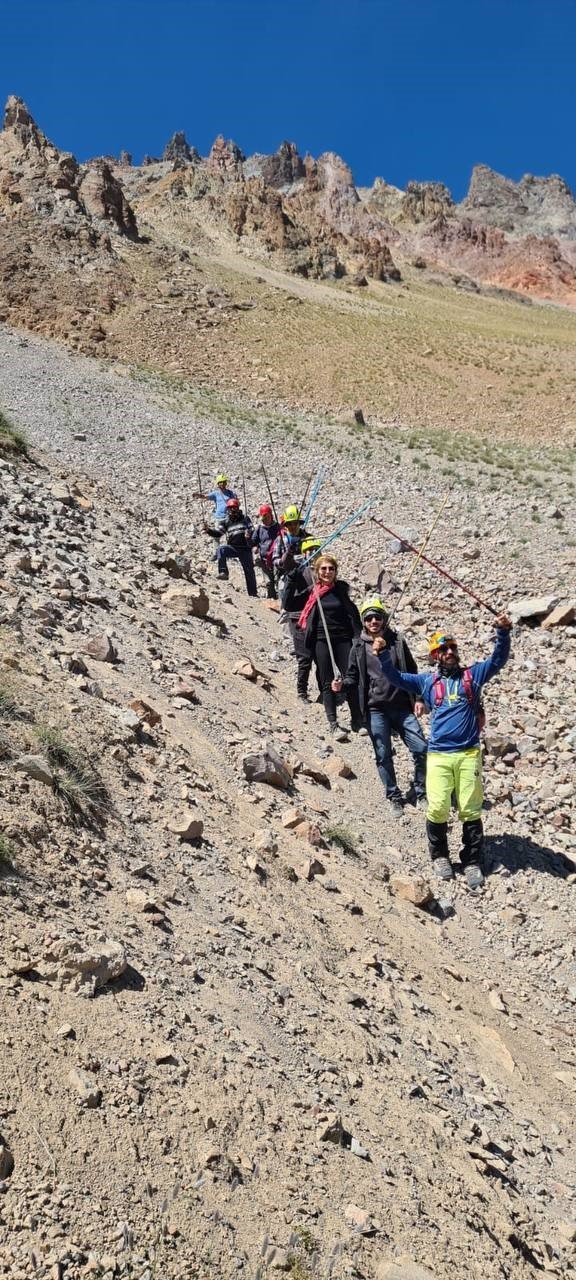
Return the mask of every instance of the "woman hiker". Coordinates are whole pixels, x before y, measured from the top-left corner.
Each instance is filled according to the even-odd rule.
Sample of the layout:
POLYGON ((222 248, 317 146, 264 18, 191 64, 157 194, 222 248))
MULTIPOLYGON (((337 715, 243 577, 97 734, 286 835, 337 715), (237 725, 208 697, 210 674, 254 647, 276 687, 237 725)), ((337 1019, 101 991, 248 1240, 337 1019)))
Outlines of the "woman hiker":
POLYGON ((431 674, 411 674, 396 670, 384 636, 377 636, 373 643, 373 652, 378 655, 383 673, 391 684, 420 698, 432 714, 428 746, 426 779, 428 847, 436 873, 443 879, 450 879, 454 874, 448 851, 448 821, 453 791, 456 797, 459 818, 463 825, 460 859, 468 886, 474 890, 483 884, 482 767, 480 744, 480 698, 482 686, 502 669, 509 657, 511 621, 505 613, 496 616, 496 643, 491 656, 466 668, 462 666, 456 639, 450 631, 436 631, 429 639, 429 654, 437 669, 431 674))
POLYGON ((373 642, 379 635, 384 638, 394 667, 404 672, 417 673, 418 667, 403 637, 387 625, 387 613, 380 596, 374 595, 361 603, 360 612, 364 629, 353 643, 344 680, 332 680, 332 691, 357 689, 360 711, 368 727, 376 759, 377 768, 394 816, 401 819, 405 801, 417 804, 425 796, 426 740, 417 717, 423 713, 424 705, 404 690, 396 688, 383 673, 379 658, 373 649, 373 642), (398 734, 412 755, 414 763, 414 778, 411 788, 403 800, 394 769, 392 733, 398 734))
MULTIPOLYGON (((323 703, 330 731, 338 742, 347 741, 347 732, 338 725, 336 712, 337 700, 331 683, 335 677, 333 661, 340 672, 346 671, 353 639, 361 631, 361 620, 357 608, 350 599, 348 584, 337 578, 338 562, 332 555, 319 555, 312 565, 314 583, 299 618, 298 626, 304 634, 306 648, 312 655, 316 664, 323 703)), ((362 725, 357 691, 353 688, 345 692, 350 709, 353 731, 357 731, 362 725)), ((289 580, 282 598, 283 607, 289 611, 291 604, 291 593, 294 589, 289 580)))

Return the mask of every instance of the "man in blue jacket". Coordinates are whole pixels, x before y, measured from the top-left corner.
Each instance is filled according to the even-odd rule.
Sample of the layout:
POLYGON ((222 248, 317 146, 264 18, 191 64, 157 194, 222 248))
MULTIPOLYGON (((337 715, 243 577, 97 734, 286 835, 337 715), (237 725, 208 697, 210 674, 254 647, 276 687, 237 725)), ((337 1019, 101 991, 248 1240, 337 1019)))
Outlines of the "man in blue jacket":
POLYGON ((392 684, 420 698, 432 714, 428 744, 426 781, 428 846, 436 872, 442 879, 451 879, 454 873, 449 858, 447 833, 452 793, 456 796, 459 818, 463 825, 461 861, 469 888, 479 888, 484 882, 482 867, 483 831, 481 816, 483 797, 480 739, 480 697, 482 686, 502 669, 509 657, 511 621, 506 614, 496 617, 496 643, 490 659, 462 668, 457 642, 450 632, 437 631, 429 638, 429 654, 437 666, 433 674, 410 674, 395 669, 383 637, 377 636, 373 643, 373 651, 379 656, 383 673, 392 684))

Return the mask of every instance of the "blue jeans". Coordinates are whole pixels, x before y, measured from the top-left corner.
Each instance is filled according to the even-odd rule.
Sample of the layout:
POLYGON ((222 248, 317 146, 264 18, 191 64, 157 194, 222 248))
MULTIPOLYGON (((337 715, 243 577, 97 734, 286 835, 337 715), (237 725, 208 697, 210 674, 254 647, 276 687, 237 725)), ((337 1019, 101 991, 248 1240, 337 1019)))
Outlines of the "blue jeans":
POLYGON ((244 573, 248 596, 258 596, 256 579, 251 548, 236 548, 223 543, 217 547, 216 555, 219 576, 225 578, 229 577, 227 562, 230 557, 240 560, 244 573))
POLYGON ((369 730, 375 754, 378 771, 389 800, 401 799, 393 762, 392 730, 395 730, 413 756, 414 764, 414 777, 413 786, 416 796, 425 796, 425 780, 427 744, 421 727, 413 712, 404 710, 394 710, 386 711, 369 710, 369 730))

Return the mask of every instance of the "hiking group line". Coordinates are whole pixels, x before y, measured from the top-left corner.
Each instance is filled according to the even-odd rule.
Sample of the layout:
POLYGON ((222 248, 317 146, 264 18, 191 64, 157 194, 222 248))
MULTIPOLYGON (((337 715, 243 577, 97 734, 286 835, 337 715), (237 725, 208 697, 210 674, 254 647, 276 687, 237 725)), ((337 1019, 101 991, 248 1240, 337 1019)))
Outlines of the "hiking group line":
POLYGON ((338 576, 338 561, 327 548, 370 510, 376 499, 369 498, 324 539, 312 536, 306 527, 327 474, 325 466, 308 479, 302 504, 288 504, 279 517, 264 464, 260 466, 269 500, 259 507, 257 524, 248 517, 244 468, 241 472, 244 509, 224 472, 217 473, 212 491, 203 492, 199 464, 196 500, 213 503, 213 524, 201 523, 206 534, 219 541, 215 553, 219 579, 229 579, 229 559, 240 561, 248 595, 258 597, 255 566, 262 570, 268 599, 281 600, 281 620, 287 624, 296 661, 296 693, 301 702, 309 702, 309 681, 314 667, 318 691, 317 701, 323 704, 329 732, 337 742, 347 741, 349 732, 338 720, 338 709, 348 703, 351 731, 371 739, 377 769, 393 817, 402 818, 405 804, 426 808, 427 849, 437 876, 447 881, 455 874, 448 846, 448 820, 453 806, 462 825, 460 865, 469 889, 477 890, 484 884, 482 807, 483 803, 481 732, 484 722, 482 692, 484 685, 501 671, 510 654, 511 620, 424 554, 451 494, 447 492, 419 549, 371 514, 368 518, 416 556, 394 610, 390 611, 377 592, 356 606, 347 583, 338 576), (404 637, 390 625, 421 561, 428 565, 488 610, 495 617, 496 639, 491 656, 468 666, 462 665, 457 639, 450 630, 435 630, 427 640, 432 672, 421 673, 404 637), (395 773, 393 740, 399 737, 413 758, 413 780, 403 797, 395 773), (427 740, 420 721, 426 711, 431 719, 427 740), (308 498, 305 518, 301 512, 308 498))

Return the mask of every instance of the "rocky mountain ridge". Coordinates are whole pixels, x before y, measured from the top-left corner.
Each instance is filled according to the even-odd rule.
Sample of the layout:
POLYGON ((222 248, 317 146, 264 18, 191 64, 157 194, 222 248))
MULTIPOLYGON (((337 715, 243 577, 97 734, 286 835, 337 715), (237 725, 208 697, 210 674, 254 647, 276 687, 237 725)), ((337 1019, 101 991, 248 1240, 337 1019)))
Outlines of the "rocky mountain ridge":
MULTIPOLYGON (((459 207, 441 183, 410 183, 404 193, 377 179, 371 191, 357 190, 349 167, 336 154, 300 157, 293 143, 283 143, 274 155, 246 157, 236 144, 219 136, 203 159, 182 133, 173 135, 161 159, 134 166, 128 153, 81 164, 49 143, 20 99, 9 98, 0 140, 0 320, 54 337, 87 354, 196 377, 203 384, 228 387, 279 403, 333 409, 352 408, 361 400, 382 419, 397 407, 432 426, 452 420, 454 411, 464 426, 475 413, 485 420, 495 371, 500 386, 499 420, 517 420, 527 432, 540 431, 543 418, 551 429, 571 429, 572 374, 564 365, 564 333, 570 341, 570 320, 558 319, 563 339, 550 347, 564 381, 565 397, 549 403, 554 379, 540 359, 530 332, 520 376, 523 404, 511 407, 507 360, 518 360, 513 337, 505 354, 499 340, 483 361, 478 349, 495 318, 493 301, 511 308, 502 318, 504 330, 527 327, 514 300, 555 300, 570 305, 576 298, 572 196, 557 180, 524 180, 517 189, 478 168, 466 201, 459 207), (461 332, 459 295, 467 293, 467 336, 461 332), (471 389, 469 404, 452 390, 463 383, 471 389), (525 395, 534 389, 539 403, 527 407, 525 395)), ((527 325, 542 334, 551 322, 543 315, 527 325)))

